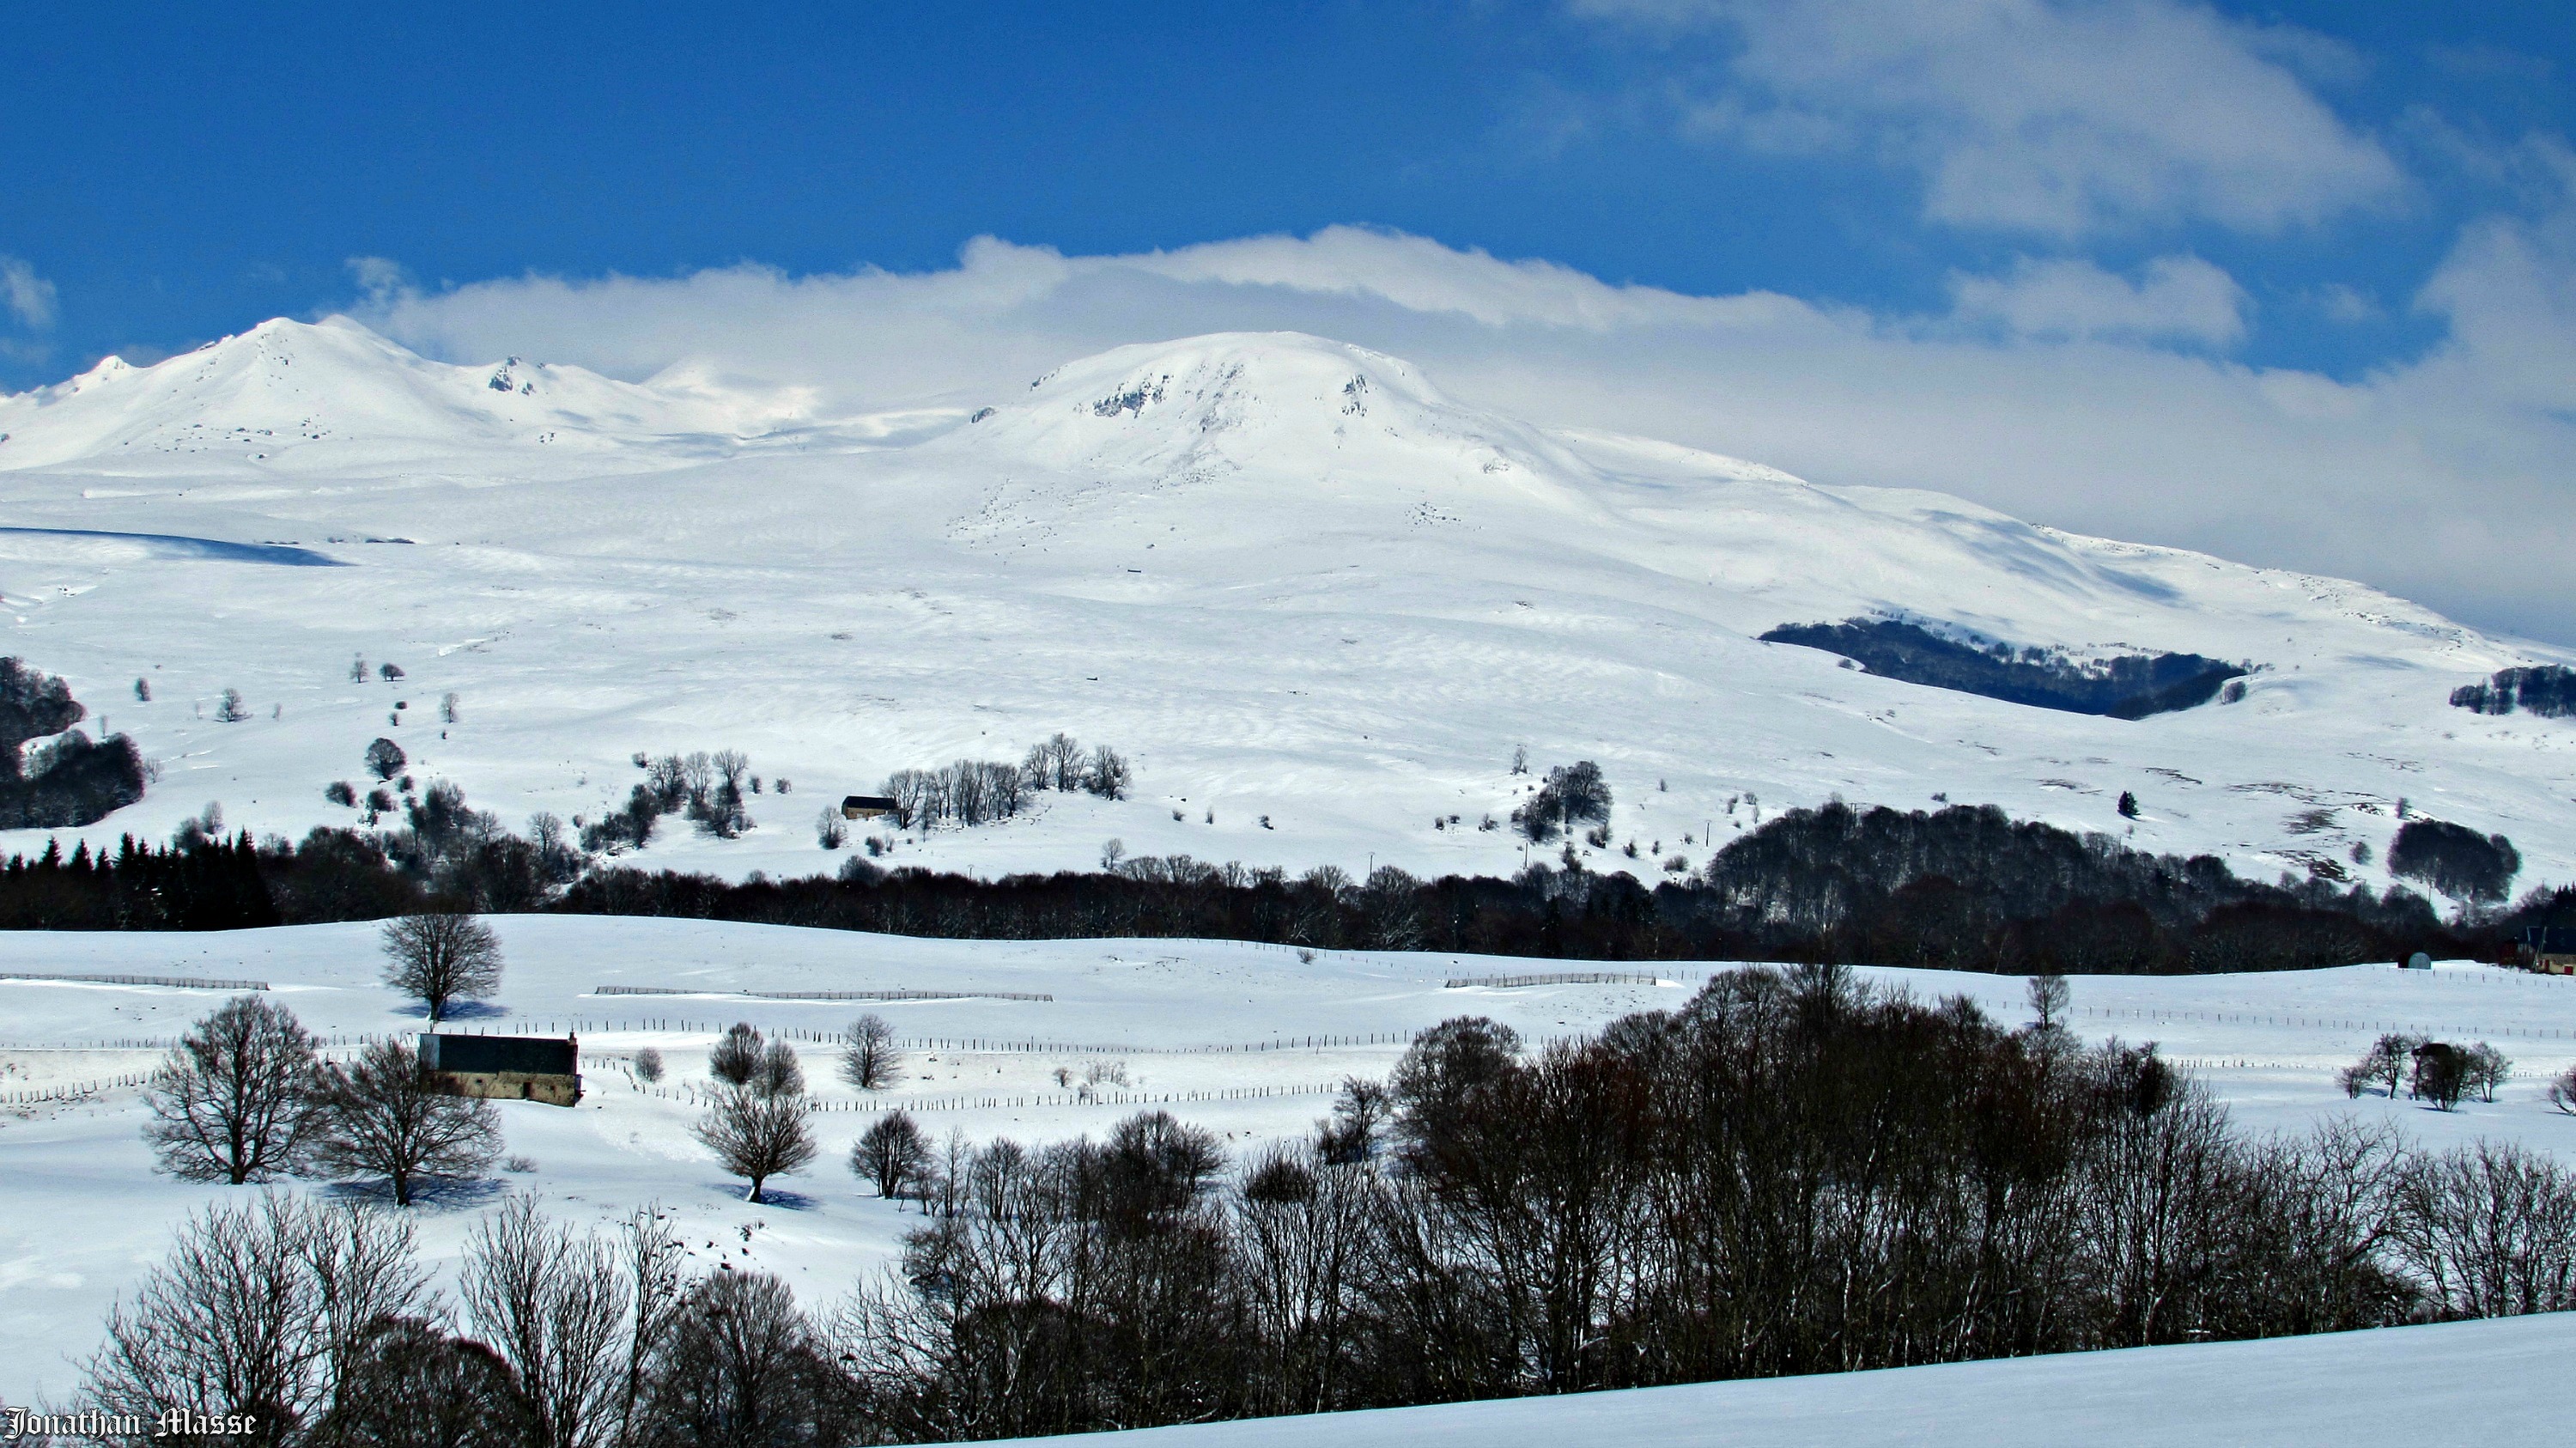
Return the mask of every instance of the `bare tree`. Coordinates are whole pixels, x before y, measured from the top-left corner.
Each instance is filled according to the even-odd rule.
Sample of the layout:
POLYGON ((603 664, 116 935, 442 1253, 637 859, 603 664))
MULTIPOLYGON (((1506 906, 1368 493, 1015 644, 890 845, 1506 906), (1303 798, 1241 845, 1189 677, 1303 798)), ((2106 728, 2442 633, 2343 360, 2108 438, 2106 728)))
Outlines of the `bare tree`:
POLYGON ((242 694, 237 688, 226 687, 222 692, 215 716, 220 722, 241 722, 249 717, 242 694))
POLYGON ((380 781, 389 781, 399 774, 408 762, 406 754, 398 744, 388 738, 378 737, 367 747, 364 758, 369 772, 380 781))
POLYGON ((152 1075, 144 1096, 152 1118, 143 1129, 162 1171, 192 1181, 257 1182, 300 1170, 317 1133, 320 1075, 313 1040, 289 1010, 247 993, 233 998, 194 1025, 152 1075))
POLYGON ((2563 1113, 2576 1114, 2576 1066, 2571 1066, 2550 1084, 2545 1094, 2550 1104, 2563 1113))
POLYGON ((874 1184, 881 1199, 899 1196, 904 1185, 918 1176, 930 1159, 927 1139, 909 1113, 899 1110, 885 1114, 859 1137, 851 1152, 850 1167, 854 1174, 874 1184))
POLYGON ((840 849, 847 841, 848 834, 847 823, 840 810, 826 805, 817 815, 815 825, 817 844, 826 851, 840 849))
POLYGON ((840 1074, 852 1087, 865 1091, 877 1091, 889 1083, 899 1063, 899 1054, 894 1047, 894 1030, 883 1017, 869 1012, 852 1022, 845 1034, 840 1074))
POLYGON ((625 1223, 624 1266, 628 1315, 623 1336, 624 1357, 616 1440, 620 1448, 633 1448, 654 1438, 640 1411, 650 1369, 669 1337, 689 1285, 682 1260, 686 1252, 668 1218, 656 1205, 639 1211, 625 1223))
POLYGON ((739 1271, 712 1274, 693 1286, 656 1361, 652 1386, 642 1412, 665 1441, 707 1445, 834 1444, 861 1440, 857 1397, 820 1334, 796 1307, 789 1287, 771 1274, 739 1271))
POLYGON ((748 757, 738 750, 727 749, 714 753, 710 759, 711 767, 719 778, 722 787, 739 793, 743 789, 748 770, 748 757))
POLYGON ((818 1151, 809 1126, 811 1102, 801 1094, 768 1095, 746 1086, 721 1092, 714 1105, 693 1129, 693 1134, 714 1153, 729 1173, 749 1180, 748 1202, 761 1203, 764 1183, 772 1176, 795 1173, 813 1160, 818 1151))
POLYGON ((2410 1096, 2432 1101, 2436 1108, 2446 1112, 2454 1110, 2469 1088, 2470 1060, 2467 1050, 2442 1042, 2429 1042, 2414 1050, 2410 1096))
POLYGON ((416 1051, 396 1040, 370 1045, 352 1065, 329 1070, 328 1124, 317 1145, 316 1162, 338 1176, 381 1175, 388 1180, 397 1205, 408 1205, 420 1177, 467 1177, 485 1170, 502 1149, 502 1136, 496 1112, 488 1101, 443 1093, 421 1066, 416 1051))
POLYGON ((806 1084, 799 1059, 792 1046, 782 1038, 767 1042, 749 1084, 753 1090, 768 1096, 796 1096, 805 1093, 806 1084))
POLYGON ((622 1333, 629 1305, 615 1250, 594 1233, 577 1233, 539 1213, 532 1197, 515 1196, 480 1224, 468 1244, 459 1286, 477 1335, 498 1350, 515 1374, 528 1406, 530 1448, 599 1448, 611 1440, 622 1398, 622 1333))
POLYGON ((211 1414, 248 1413, 258 1420, 251 1442, 280 1443, 289 1424, 313 1422, 336 1406, 369 1326, 382 1319, 424 1314, 433 1302, 426 1281, 413 1261, 411 1228, 385 1212, 316 1206, 279 1194, 263 1194, 255 1199, 216 1207, 182 1225, 167 1258, 109 1318, 104 1344, 86 1367, 86 1394, 99 1409, 155 1419, 172 1404, 211 1414))
POLYGON ((1100 745, 1093 751, 1081 786, 1094 795, 1114 800, 1124 798, 1132 780, 1132 770, 1127 760, 1107 745, 1100 745))
POLYGON ((503 961, 497 936, 474 915, 438 912, 397 918, 384 928, 383 941, 388 960, 385 983, 424 1003, 430 1023, 435 1027, 453 1000, 487 998, 499 989, 503 961))
POLYGON ((443 695, 440 705, 441 719, 443 723, 452 724, 459 722, 460 695, 456 692, 450 691, 443 695))
POLYGON ((1058 731, 1039 747, 1044 751, 1049 777, 1049 787, 1062 792, 1071 792, 1082 787, 1085 774, 1084 751, 1074 737, 1058 731))
POLYGON ((665 1075, 665 1065, 661 1053, 654 1047, 647 1046, 638 1050, 634 1059, 634 1070, 637 1077, 647 1083, 658 1083, 665 1075))
POLYGON ((408 1316, 375 1319, 355 1346, 332 1410, 308 1429, 303 1441, 321 1444, 415 1445, 426 1448, 473 1444, 522 1444, 542 1442, 528 1396, 503 1357, 485 1344, 453 1335, 435 1321, 408 1316))
POLYGON ((2513 1143, 2482 1140, 2439 1155, 2419 1154, 2408 1160, 2396 1192, 2394 1234, 2399 1256, 2443 1317, 2490 1317, 2576 1309, 2576 1174, 2550 1156, 2513 1143))
POLYGON ((709 1072, 718 1080, 735 1086, 750 1083, 758 1069, 764 1043, 761 1033, 747 1022, 737 1022, 720 1037, 709 1052, 709 1072))
POLYGON ((2479 1041, 2465 1051, 2465 1089, 2476 1092, 2482 1102, 2492 1104, 2495 1100, 2495 1091, 2512 1076, 2513 1062, 2491 1043, 2479 1041))

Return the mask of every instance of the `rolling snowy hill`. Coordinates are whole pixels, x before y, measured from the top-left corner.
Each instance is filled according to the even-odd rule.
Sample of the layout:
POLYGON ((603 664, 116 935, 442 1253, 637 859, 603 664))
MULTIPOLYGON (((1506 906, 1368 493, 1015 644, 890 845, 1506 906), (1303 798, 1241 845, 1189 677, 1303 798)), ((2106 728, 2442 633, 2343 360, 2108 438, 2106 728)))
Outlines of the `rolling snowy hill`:
POLYGON ((685 374, 632 385, 541 363, 446 367, 341 320, 264 326, 144 370, 110 361, 58 387, 0 400, 0 584, 13 654, 70 679, 98 725, 131 733, 161 773, 147 800, 71 837, 159 836, 215 800, 232 826, 291 834, 356 817, 321 798, 380 733, 502 816, 594 814, 626 797, 634 753, 736 748, 796 791, 752 800, 757 829, 737 842, 668 834, 642 860, 737 875, 827 868, 809 825, 822 800, 961 755, 1007 759, 1059 728, 1133 756, 1137 793, 1123 803, 1054 795, 1036 816, 897 845, 896 861, 992 870, 1089 866, 1102 846, 1285 866, 1398 864, 1422 874, 1508 870, 1524 857, 1500 821, 1530 781, 1508 771, 1516 745, 1538 766, 1596 758, 1618 795, 1613 844, 1590 863, 1655 878, 1785 807, 1842 797, 1909 808, 1977 802, 2160 850, 2220 853, 2245 874, 2319 868, 2375 883, 2400 807, 2513 837, 2527 862, 2520 886, 2576 875, 2576 722, 2449 708, 2452 688, 2560 652, 2485 636, 2364 586, 2041 529, 1940 494, 1815 486, 1762 466, 1646 440, 1546 431, 1458 404, 1400 360, 1306 335, 1231 334, 1116 349, 959 412, 816 419, 798 397, 748 397, 685 374), (2074 656, 2182 652, 2254 666, 2243 698, 2135 721, 2067 714, 1879 678, 1762 631, 1880 616, 2074 656), (247 720, 212 717, 224 688, 243 693, 247 720), (406 671, 353 682, 353 658, 406 671))

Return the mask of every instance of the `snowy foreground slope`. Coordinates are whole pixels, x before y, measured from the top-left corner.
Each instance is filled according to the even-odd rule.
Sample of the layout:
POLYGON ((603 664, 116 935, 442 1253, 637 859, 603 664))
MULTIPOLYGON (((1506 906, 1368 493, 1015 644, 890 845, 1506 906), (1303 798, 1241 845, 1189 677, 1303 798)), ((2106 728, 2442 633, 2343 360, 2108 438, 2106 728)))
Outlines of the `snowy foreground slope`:
MULTIPOLYGON (((574 1221, 609 1223, 650 1202, 675 1212, 702 1271, 718 1258, 779 1273, 808 1307, 826 1308, 886 1262, 917 1215, 873 1198, 840 1164, 879 1108, 906 1105, 936 1138, 1049 1140, 1102 1132, 1145 1103, 1216 1130, 1235 1154, 1307 1131, 1345 1075, 1383 1077, 1414 1030, 1463 1013, 1497 1017, 1533 1041, 1594 1029, 1625 1012, 1679 1005, 1719 967, 1658 964, 1659 982, 1508 987, 1448 983, 1600 963, 1286 949, 1207 941, 957 942, 690 921, 541 916, 498 920, 509 967, 499 999, 460 1026, 496 1032, 580 1031, 588 1095, 577 1109, 501 1103, 509 1151, 525 1162, 415 1209, 427 1259, 443 1267, 503 1193, 531 1192, 574 1221), (810 1172, 772 1183, 777 1200, 755 1207, 687 1133, 714 1033, 740 1019, 802 1043, 822 1155, 810 1172), (910 1045, 899 1085, 870 1102, 833 1078, 825 1037, 867 1008, 885 1014, 910 1045), (867 1004, 742 996, 893 988, 957 994, 867 1004), (669 1058, 671 1078, 648 1089, 626 1067, 646 1044, 669 1058), (1087 1101, 1057 1082, 1057 1071, 1103 1077, 1087 1101), (658 987, 677 995, 600 994, 601 986, 658 987)), ((2576 1121, 2546 1104, 2544 1084, 2576 1059, 2576 981, 2448 964, 2429 973, 2370 967, 2278 974, 2076 978, 2074 1024, 2087 1039, 2153 1040, 2210 1083, 2247 1131, 2301 1131, 2332 1113, 2387 1117, 2426 1147, 2499 1137, 2576 1157, 2576 1121), (2332 1077, 2384 1029, 2498 1044, 2516 1063, 2497 1101, 2442 1114, 2402 1100, 2344 1099, 2332 1077)), ((0 979, 0 1399, 67 1393, 109 1307, 159 1257, 186 1214, 232 1193, 154 1175, 135 1080, 222 993, 153 986, 0 979)), ((343 1052, 359 1036, 419 1030, 419 1015, 380 984, 374 927, 337 925, 206 935, 0 933, 0 972, 256 979, 343 1052)), ((2010 1023, 2024 1020, 2019 980, 1933 971, 1870 971, 1871 978, 1929 997, 1964 992, 2010 1023)), ((2491 1325, 2419 1342, 2476 1342, 2475 1332, 2572 1331, 2491 1325)), ((2402 1380, 2356 1366, 2355 1393, 2402 1380)), ((1942 1384, 1985 1380, 1934 1375, 1853 1381, 1942 1384)), ((1580 1400, 1604 1413, 1640 1394, 1580 1400)), ((1514 1413, 1588 1413, 1563 1404, 1514 1413)), ((1792 1393, 1788 1384, 1726 1392, 1792 1393)))
POLYGON ((2576 1345, 2576 1314, 2553 1315, 2261 1341, 2140 1349, 1866 1372, 1224 1423, 1087 1436, 1079 1441, 1102 1448, 1557 1448, 1567 1444, 1654 1444, 1661 1448, 1842 1448, 1846 1445, 1917 1445, 1921 1448, 2113 1448, 2184 1444, 2255 1448, 2322 1448, 2342 1444, 2457 1441, 2502 1445, 2563 1443, 2566 1405, 2556 1383, 2576 1345))
POLYGON ((680 373, 632 384, 520 361, 449 368, 338 320, 273 324, 144 370, 111 362, 60 386, 0 400, 0 588, 10 652, 71 679, 98 727, 131 732, 161 772, 149 798, 79 835, 160 837, 214 800, 232 825, 290 834, 356 817, 321 798, 380 733, 513 825, 536 809, 591 816, 626 797, 635 751, 744 750, 755 774, 796 785, 751 801, 759 829, 733 843, 669 832, 641 861, 737 875, 828 868, 809 825, 822 800, 961 755, 1009 759, 1056 729, 1127 751, 1139 768, 1129 801, 1048 795, 1036 816, 901 844, 895 861, 981 870, 1088 867, 1111 836, 1130 851, 1262 864, 1499 873, 1522 860, 1501 819, 1526 781, 1507 772, 1516 745, 1538 766, 1596 758, 1619 796, 1613 832, 1656 856, 1592 861, 1654 876, 1792 804, 1977 802, 2160 850, 2217 852, 2258 878, 2328 860, 2375 885, 2399 805, 2514 838, 2530 885, 2576 875, 2576 723, 2451 709, 2453 687, 2562 653, 2484 636, 2366 587, 2040 529, 1939 494, 1814 486, 1763 467, 1649 441, 1545 431, 1455 404, 1400 360, 1304 335, 1228 335, 1117 349, 961 411, 821 420, 800 396, 750 396, 680 373), (2132 722, 2057 713, 1867 676, 1820 652, 1756 641, 1770 627, 1894 615, 2083 656, 2174 650, 2258 665, 2245 700, 2132 722), (250 718, 215 722, 223 689, 241 690, 250 718), (352 683, 353 657, 408 673, 352 683), (2113 812, 2122 789, 2143 803, 2134 826, 2113 812))

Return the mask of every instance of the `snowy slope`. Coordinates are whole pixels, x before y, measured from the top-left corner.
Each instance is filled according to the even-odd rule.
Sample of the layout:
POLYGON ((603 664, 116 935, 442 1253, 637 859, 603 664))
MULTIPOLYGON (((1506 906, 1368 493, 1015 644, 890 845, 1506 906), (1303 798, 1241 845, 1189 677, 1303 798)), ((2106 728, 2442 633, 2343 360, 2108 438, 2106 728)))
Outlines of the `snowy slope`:
POLYGON ((2364 586, 2045 530, 1939 494, 1816 486, 1757 465, 1645 440, 1546 431, 1460 404, 1398 359, 1301 334, 1229 334, 1117 349, 961 412, 827 420, 672 377, 637 386, 525 363, 446 368, 341 321, 267 326, 148 370, 110 368, 0 405, 0 499, 0 546, 9 650, 60 674, 162 768, 153 796, 83 835, 160 834, 216 799, 232 824, 291 834, 352 816, 320 799, 380 733, 505 817, 592 814, 625 797, 633 752, 736 748, 798 791, 752 801, 760 828, 735 843, 669 835, 642 859, 733 874, 828 868, 808 827, 820 799, 959 756, 1010 757, 1059 728, 1134 756, 1138 795, 1120 804, 1044 795, 1038 816, 898 844, 896 860, 987 870, 1089 866, 1110 836, 1129 850, 1264 864, 1501 872, 1523 857, 1499 821, 1528 783, 1507 762, 1601 761, 1619 797, 1615 850, 1590 862, 1652 877, 1792 804, 1981 802, 2161 850, 2214 851, 2258 876, 2324 859, 2373 884, 2400 805, 2513 837, 2532 883, 2576 876, 2576 724, 2449 709, 2452 687, 2560 652, 2482 635, 2364 586), (2084 654, 2173 649, 2259 664, 2246 700, 2133 722, 2054 713, 1867 676, 1815 651, 1757 642, 1766 628, 1872 614, 1899 615, 2084 654), (407 669, 400 685, 348 680, 353 655, 407 669), (275 544, 348 566, 325 567, 215 544, 275 544), (249 722, 210 719, 224 687, 248 697, 249 722), (2112 811, 2124 788, 2145 806, 2134 827, 2112 811), (461 722, 429 719, 454 691, 461 722))
POLYGON ((1840 1374, 1213 1424, 1085 1436, 1086 1448, 1551 1448, 1571 1441, 1681 1448, 1843 1448, 1847 1445, 1918 1445, 1922 1448, 2156 1448, 2173 1444, 2227 1445, 2231 1448, 2322 1448, 2326 1445, 2471 1439, 2482 1444, 2544 1446, 2564 1439, 2563 1398, 2548 1387, 2576 1347, 2576 1315, 2555 1315, 2285 1339, 2153 1348, 1840 1374))

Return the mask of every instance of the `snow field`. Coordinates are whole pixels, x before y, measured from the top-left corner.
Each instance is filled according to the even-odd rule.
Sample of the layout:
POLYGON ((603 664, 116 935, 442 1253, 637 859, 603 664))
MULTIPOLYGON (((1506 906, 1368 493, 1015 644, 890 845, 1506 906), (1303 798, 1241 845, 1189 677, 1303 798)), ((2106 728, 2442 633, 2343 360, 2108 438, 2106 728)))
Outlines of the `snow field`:
POLYGON ((2347 1444, 2462 1441, 2505 1448, 2564 1442, 2565 1395, 2554 1389, 2576 1344, 2576 1313, 2291 1338, 2123 1350, 1846 1373, 1257 1420, 1086 1435, 1087 1448, 1556 1448, 1569 1442, 1687 1448, 2069 1448, 2165 1448, 2183 1444, 2251 1448, 2337 1448, 2347 1444))

